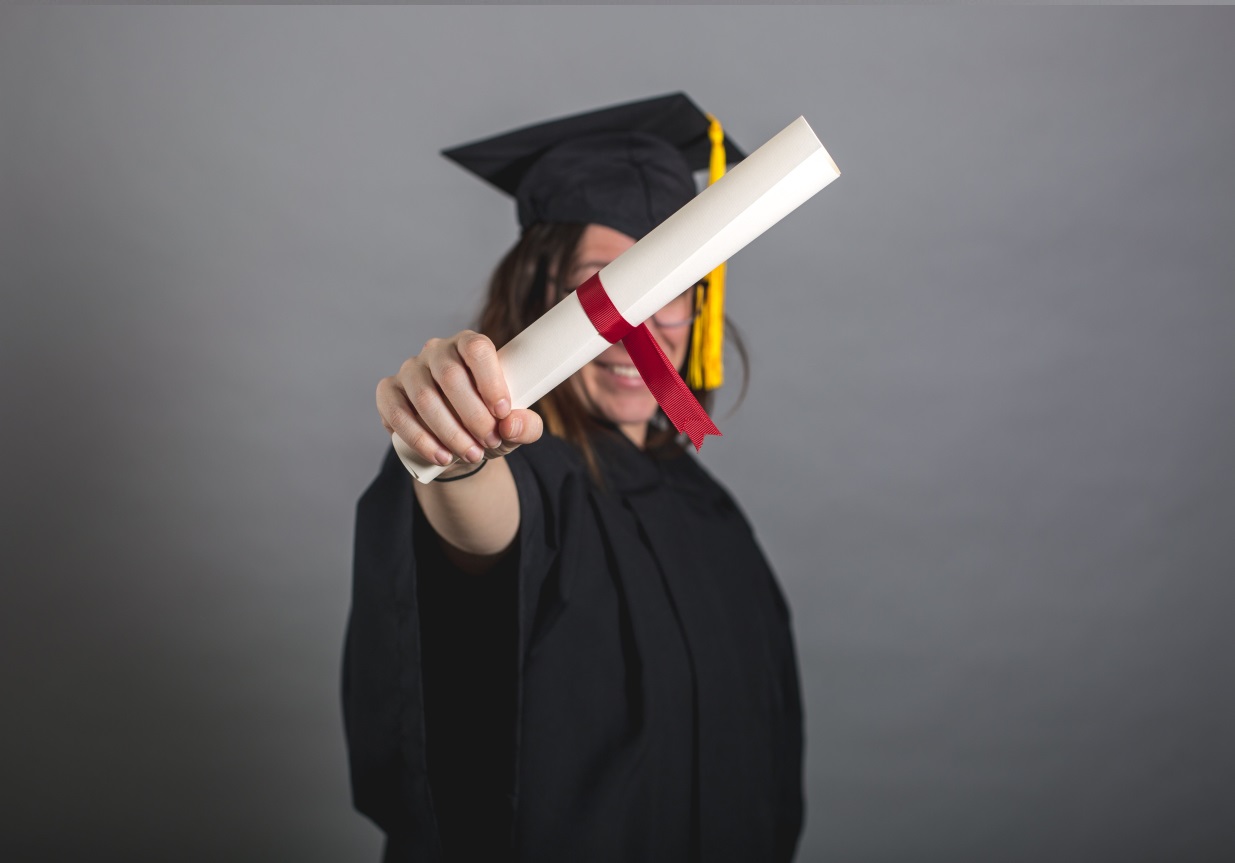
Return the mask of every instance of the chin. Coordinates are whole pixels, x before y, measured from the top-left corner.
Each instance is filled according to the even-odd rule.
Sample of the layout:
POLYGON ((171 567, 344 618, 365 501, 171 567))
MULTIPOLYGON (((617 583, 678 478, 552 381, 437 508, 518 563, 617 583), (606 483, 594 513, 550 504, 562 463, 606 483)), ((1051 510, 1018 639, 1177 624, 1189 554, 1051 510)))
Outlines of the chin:
POLYGON ((601 416, 612 423, 620 425, 645 423, 651 420, 657 409, 657 403, 648 391, 642 396, 624 395, 616 398, 604 393, 598 393, 592 400, 601 416))
POLYGON ((578 381, 585 393, 584 400, 591 405, 600 417, 616 425, 647 424, 655 415, 659 407, 651 393, 640 381, 636 389, 629 381, 616 382, 607 378, 602 368, 586 366, 578 381))

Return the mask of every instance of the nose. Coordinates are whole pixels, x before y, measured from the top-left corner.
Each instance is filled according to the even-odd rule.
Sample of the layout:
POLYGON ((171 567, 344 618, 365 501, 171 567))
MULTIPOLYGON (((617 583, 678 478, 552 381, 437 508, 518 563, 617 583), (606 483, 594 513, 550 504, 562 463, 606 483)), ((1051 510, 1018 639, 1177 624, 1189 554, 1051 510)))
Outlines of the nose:
POLYGON ((649 329, 662 351, 679 372, 684 370, 688 356, 687 343, 692 328, 690 326, 666 327, 661 326, 653 319, 649 319, 647 323, 649 329))
MULTIPOLYGON (((673 329, 666 330, 657 324, 654 319, 649 318, 645 323, 649 331, 660 347, 671 359, 674 348, 673 329)), ((601 362, 623 365, 632 365, 633 362, 623 343, 619 341, 606 348, 598 358, 601 362)))

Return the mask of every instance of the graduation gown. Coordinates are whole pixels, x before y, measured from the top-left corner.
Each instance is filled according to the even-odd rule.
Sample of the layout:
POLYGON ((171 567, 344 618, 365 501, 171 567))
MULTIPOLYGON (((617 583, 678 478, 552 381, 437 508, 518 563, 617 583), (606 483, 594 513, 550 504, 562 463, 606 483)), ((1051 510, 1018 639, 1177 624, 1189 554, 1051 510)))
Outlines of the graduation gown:
POLYGON ((387 861, 515 860, 542 863, 688 861, 786 861, 793 857, 802 823, 802 734, 798 676, 787 606, 749 525, 728 494, 689 453, 645 454, 614 430, 594 438, 605 482, 594 484, 577 449, 548 435, 508 456, 522 507, 519 535, 503 562, 482 577, 453 572, 414 498, 412 481, 392 450, 358 505, 352 603, 344 657, 343 701, 354 804, 385 831, 387 861))

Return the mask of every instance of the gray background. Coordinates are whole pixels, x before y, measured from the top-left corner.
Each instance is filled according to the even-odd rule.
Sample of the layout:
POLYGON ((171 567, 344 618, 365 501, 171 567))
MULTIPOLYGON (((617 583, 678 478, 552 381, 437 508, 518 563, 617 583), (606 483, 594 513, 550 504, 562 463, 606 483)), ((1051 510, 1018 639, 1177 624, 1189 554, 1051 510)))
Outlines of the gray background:
POLYGON ((274 9, 25 9, 0 10, 0 240, 3 257, 3 564, 0 762, 5 860, 376 860, 379 834, 350 809, 336 684, 348 594, 353 505, 383 454, 373 387, 425 341, 468 323, 489 269, 515 237, 512 205, 434 154, 440 147, 560 113, 685 88, 750 148, 805 113, 845 176, 732 261, 731 307, 754 349, 753 391, 702 457, 739 495, 782 579, 795 613, 808 715, 808 823, 800 860, 1235 860, 1231 581, 1235 568, 1235 293, 1235 16, 1227 9, 274 9))

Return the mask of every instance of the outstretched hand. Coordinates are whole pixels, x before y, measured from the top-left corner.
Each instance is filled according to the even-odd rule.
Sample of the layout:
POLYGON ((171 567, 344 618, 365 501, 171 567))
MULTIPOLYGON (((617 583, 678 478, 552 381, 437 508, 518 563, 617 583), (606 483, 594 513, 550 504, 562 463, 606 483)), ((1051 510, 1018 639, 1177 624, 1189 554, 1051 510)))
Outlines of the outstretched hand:
POLYGON ((375 397, 384 428, 401 439, 429 464, 449 465, 457 458, 473 465, 483 459, 505 456, 522 444, 535 442, 544 431, 540 416, 528 409, 511 409, 509 391, 492 341, 484 335, 467 329, 447 339, 430 339, 419 354, 404 361, 397 374, 380 380, 375 397))

